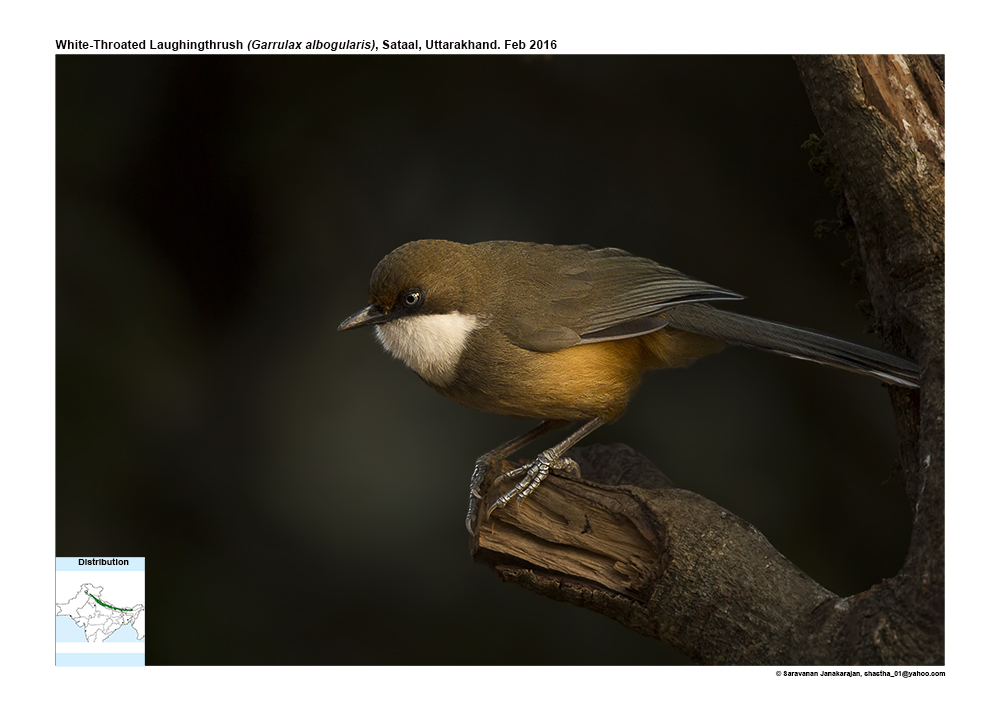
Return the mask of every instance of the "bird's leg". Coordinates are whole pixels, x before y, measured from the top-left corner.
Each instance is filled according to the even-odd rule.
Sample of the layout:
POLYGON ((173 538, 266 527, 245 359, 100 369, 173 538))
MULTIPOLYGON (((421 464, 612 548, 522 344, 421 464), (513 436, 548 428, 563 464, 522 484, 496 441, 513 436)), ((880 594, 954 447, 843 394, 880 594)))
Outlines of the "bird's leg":
POLYGON ((565 452, 587 435, 604 424, 605 420, 601 418, 594 418, 587 422, 559 444, 543 452, 532 462, 507 472, 497 478, 498 482, 524 473, 524 478, 509 491, 502 495, 486 512, 487 518, 494 511, 504 506, 516 498, 519 503, 529 496, 553 469, 566 469, 575 470, 579 475, 579 469, 575 461, 562 457, 565 452))
POLYGON ((482 486, 487 472, 493 464, 506 458, 511 454, 546 434, 567 424, 567 420, 546 420, 539 425, 483 455, 476 461, 470 487, 469 507, 466 522, 466 526, 470 534, 474 533, 472 527, 478 513, 479 501, 482 497, 482 486))

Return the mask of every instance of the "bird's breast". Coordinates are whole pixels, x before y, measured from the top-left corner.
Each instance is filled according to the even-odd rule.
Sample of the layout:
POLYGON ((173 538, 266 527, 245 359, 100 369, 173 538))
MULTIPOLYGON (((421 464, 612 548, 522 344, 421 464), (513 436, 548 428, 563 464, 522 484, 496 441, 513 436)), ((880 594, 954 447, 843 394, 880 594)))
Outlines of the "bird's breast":
POLYGON ((493 326, 472 334, 451 383, 435 389, 456 402, 480 411, 517 417, 556 419, 587 419, 599 416, 611 421, 619 416, 639 382, 644 368, 649 366, 649 355, 641 338, 631 338, 614 342, 580 345, 553 352, 530 351, 512 344, 493 326))

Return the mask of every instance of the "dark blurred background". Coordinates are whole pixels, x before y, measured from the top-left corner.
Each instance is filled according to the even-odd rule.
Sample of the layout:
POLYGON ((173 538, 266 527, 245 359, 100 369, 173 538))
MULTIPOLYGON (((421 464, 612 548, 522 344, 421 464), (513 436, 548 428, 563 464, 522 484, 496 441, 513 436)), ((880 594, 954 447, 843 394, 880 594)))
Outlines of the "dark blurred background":
MULTIPOLYGON (((439 397, 364 332, 337 334, 338 323, 367 303, 367 281, 377 260, 403 242, 432 236, 467 242, 500 239, 622 247, 747 296, 739 310, 878 346, 856 304, 865 294, 840 264, 851 254, 842 238, 815 239, 814 221, 835 216, 836 204, 800 146, 817 128, 792 60, 784 57, 112 56, 57 56, 57 555, 147 557, 148 664, 652 664, 687 662, 682 656, 603 617, 508 586, 469 559, 464 517, 473 460, 531 423, 477 414, 439 397)), ((908 544, 909 516, 901 486, 891 476, 898 452, 886 391, 875 380, 735 347, 682 371, 652 374, 621 420, 585 442, 625 442, 650 458, 678 485, 699 492, 756 525, 780 551, 830 590, 850 595, 896 573, 908 544)))

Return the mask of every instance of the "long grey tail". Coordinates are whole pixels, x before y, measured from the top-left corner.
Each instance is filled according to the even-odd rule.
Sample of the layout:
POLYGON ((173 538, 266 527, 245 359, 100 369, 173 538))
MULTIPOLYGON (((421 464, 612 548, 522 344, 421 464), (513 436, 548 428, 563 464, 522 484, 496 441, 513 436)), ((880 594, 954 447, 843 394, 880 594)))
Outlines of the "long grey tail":
POLYGON ((726 311, 700 303, 674 305, 662 313, 670 326, 690 332, 715 338, 730 344, 736 344, 815 362, 878 378, 889 383, 912 388, 919 388, 919 367, 910 360, 885 352, 858 345, 810 330, 759 319, 726 311))

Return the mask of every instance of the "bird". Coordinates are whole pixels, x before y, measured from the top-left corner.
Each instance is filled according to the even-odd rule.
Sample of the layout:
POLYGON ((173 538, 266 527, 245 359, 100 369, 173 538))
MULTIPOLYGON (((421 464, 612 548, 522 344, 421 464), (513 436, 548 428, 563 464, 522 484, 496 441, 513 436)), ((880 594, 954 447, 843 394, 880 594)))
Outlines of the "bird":
POLYGON ((584 423, 559 443, 539 454, 534 460, 498 476, 497 481, 521 478, 486 510, 486 517, 516 499, 519 504, 555 469, 579 476, 579 466, 564 453, 594 430, 619 418, 648 370, 680 368, 731 345, 741 345, 855 372, 906 388, 919 388, 919 367, 911 360, 811 330, 747 316, 715 307, 709 302, 741 300, 743 296, 621 249, 508 241, 489 241, 467 244, 440 239, 425 239, 405 243, 385 256, 374 269, 369 286, 369 304, 343 321, 340 331, 373 326, 379 343, 437 392, 464 406, 487 413, 543 420, 538 426, 480 456, 471 477, 466 529, 473 534, 488 468, 544 435, 577 420, 584 423))

